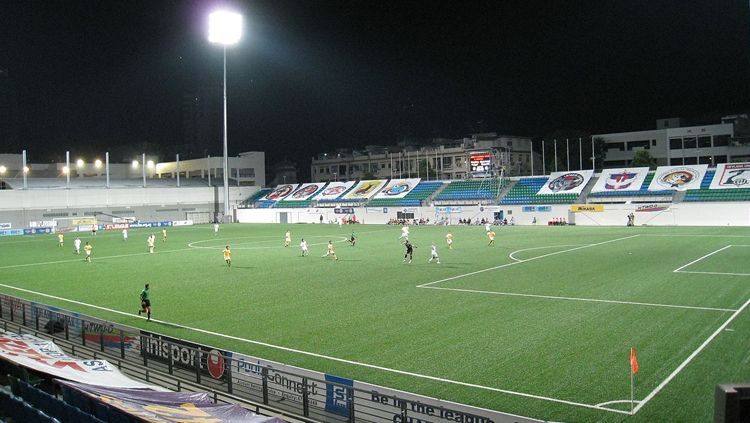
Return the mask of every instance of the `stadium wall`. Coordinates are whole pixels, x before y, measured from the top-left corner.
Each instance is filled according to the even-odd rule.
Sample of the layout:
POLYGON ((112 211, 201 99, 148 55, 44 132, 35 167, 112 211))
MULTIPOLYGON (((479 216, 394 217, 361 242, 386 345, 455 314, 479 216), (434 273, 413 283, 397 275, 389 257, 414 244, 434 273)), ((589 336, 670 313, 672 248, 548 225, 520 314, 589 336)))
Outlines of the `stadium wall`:
POLYGON ((582 226, 625 226, 627 222, 627 214, 634 213, 636 225, 665 226, 750 226, 750 203, 744 202, 714 203, 607 204, 603 205, 603 211, 572 213, 570 205, 538 206, 451 206, 450 211, 440 207, 383 207, 369 208, 365 207, 339 208, 241 209, 237 210, 237 220, 241 223, 319 223, 322 215, 324 223, 329 223, 343 217, 355 215, 358 221, 365 224, 384 224, 397 217, 398 212, 414 213, 415 219, 429 219, 432 223, 449 216, 451 224, 457 224, 459 219, 493 219, 495 212, 503 211, 503 216, 509 220, 512 216, 516 225, 531 225, 535 217, 537 226, 544 226, 549 221, 562 218, 571 223, 582 226))
MULTIPOLYGON (((142 188, 47 190, 0 190, 0 223, 10 224, 13 229, 29 227, 30 221, 45 221, 66 217, 85 217, 92 216, 96 213, 105 213, 125 217, 134 217, 139 220, 146 221, 185 220, 188 212, 220 212, 223 204, 223 190, 219 187, 175 187, 173 188, 142 188)), ((247 198, 257 191, 258 187, 230 187, 230 206, 247 198)))

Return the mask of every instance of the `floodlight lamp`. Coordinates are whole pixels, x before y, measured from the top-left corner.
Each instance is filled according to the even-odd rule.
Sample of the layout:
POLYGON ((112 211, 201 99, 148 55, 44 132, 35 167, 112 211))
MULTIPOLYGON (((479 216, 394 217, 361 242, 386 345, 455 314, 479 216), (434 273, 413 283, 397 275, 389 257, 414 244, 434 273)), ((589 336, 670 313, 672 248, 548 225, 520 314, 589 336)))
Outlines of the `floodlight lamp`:
POLYGON ((62 169, 62 173, 66 175, 69 173, 69 169, 68 166, 64 166, 62 169))
POLYGON ((212 12, 209 16, 209 42, 221 44, 226 46, 236 44, 241 39, 242 33, 243 18, 240 14, 224 10, 212 12))
POLYGON ((0 165, 0 174, 5 174, 7 170, 6 166, 0 165))
POLYGON ((102 161, 100 159, 96 159, 94 164, 96 168, 101 168, 102 166, 102 161))
POLYGON ((30 171, 30 168, 28 166, 24 166, 23 169, 23 173, 26 174, 30 171))
POLYGON ((150 168, 154 168, 155 165, 153 160, 148 160, 147 163, 147 167, 150 168))
POLYGON ((137 169, 139 165, 139 162, 137 160, 133 160, 132 163, 132 167, 133 169, 137 169))
POLYGON ((78 159, 76 162, 76 166, 79 168, 83 167, 84 165, 84 161, 82 159, 78 159))

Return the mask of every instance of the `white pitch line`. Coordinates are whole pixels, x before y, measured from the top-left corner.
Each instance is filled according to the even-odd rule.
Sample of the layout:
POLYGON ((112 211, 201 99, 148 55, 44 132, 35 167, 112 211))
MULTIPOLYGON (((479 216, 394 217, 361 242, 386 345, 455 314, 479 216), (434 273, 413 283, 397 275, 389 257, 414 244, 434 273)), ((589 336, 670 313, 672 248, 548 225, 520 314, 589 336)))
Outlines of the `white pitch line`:
MULTIPOLYGON (((314 357, 377 370, 424 379, 500 393, 553 402, 603 411, 624 414, 630 414, 629 412, 601 407, 594 405, 514 391, 438 377, 401 370, 330 356, 282 346, 215 332, 207 330, 159 320, 151 319, 157 323, 163 323, 174 327, 205 334, 275 349, 314 357)), ((45 297, 93 308, 134 318, 144 319, 144 317, 121 311, 82 302, 26 289, 0 283, 0 286, 45 297)))
POLYGON ((426 286, 423 289, 431 289, 452 291, 509 296, 538 298, 547 299, 605 303, 653 307, 674 308, 712 311, 729 312, 733 312, 737 309, 732 309, 705 307, 695 306, 679 305, 652 303, 611 300, 573 297, 556 296, 518 293, 489 291, 468 289, 450 288, 426 286))
POLYGON ((546 249, 558 247, 570 247, 579 246, 582 244, 568 244, 566 245, 555 245, 539 247, 535 247, 531 248, 521 249, 514 251, 509 254, 509 258, 515 261, 524 261, 521 259, 517 259, 513 256, 517 253, 541 249, 546 249))
POLYGON ((423 288, 432 285, 469 276, 485 272, 507 267, 539 259, 564 253, 614 242, 641 236, 639 234, 629 236, 615 239, 593 244, 589 244, 569 249, 559 251, 518 261, 480 270, 442 279, 440 280, 423 284, 417 286, 417 288, 423 288))
POLYGON ((733 313, 730 317, 689 356, 663 381, 634 408, 632 414, 636 413, 652 399, 694 359, 705 347, 729 325, 750 303, 750 299, 748 299, 742 306, 733 313))
POLYGON ((684 271, 681 270, 677 271, 673 271, 674 273, 695 274, 701 274, 718 275, 739 276, 750 276, 750 274, 746 273, 733 273, 719 272, 697 271, 684 271))
POLYGON ((705 255, 693 261, 674 270, 672 271, 674 272, 678 272, 682 269, 700 261, 710 256, 727 249, 731 247, 731 245, 728 245, 724 247, 705 255))
MULTIPOLYGON (((44 262, 30 263, 0 266, 0 269, 5 269, 45 265, 76 262, 83 261, 80 257, 79 259, 63 260, 44 262)), ((92 260, 95 261, 116 258, 145 255, 151 255, 151 253, 145 252, 143 253, 134 253, 101 257, 99 256, 92 256, 92 260)), ((161 251, 157 251, 153 254, 162 254, 187 251, 199 251, 192 248, 186 248, 184 249, 180 249, 161 251)))

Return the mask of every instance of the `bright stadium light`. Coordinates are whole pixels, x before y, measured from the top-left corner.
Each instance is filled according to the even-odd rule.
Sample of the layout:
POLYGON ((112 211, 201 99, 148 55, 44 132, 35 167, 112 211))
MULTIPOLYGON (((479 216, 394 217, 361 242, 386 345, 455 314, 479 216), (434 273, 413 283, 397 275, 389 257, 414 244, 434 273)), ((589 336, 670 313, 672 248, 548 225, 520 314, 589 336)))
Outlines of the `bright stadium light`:
POLYGON ((139 166, 139 162, 137 160, 133 160, 131 165, 133 169, 137 169, 139 166))
POLYGON ((64 166, 62 169, 62 173, 66 175, 68 174, 70 170, 69 170, 68 166, 64 166))
POLYGON ((76 162, 76 166, 79 168, 83 167, 84 165, 84 161, 82 159, 78 159, 76 162))
POLYGON ((7 170, 6 166, 0 165, 0 175, 5 174, 7 170))
POLYGON ((226 47, 238 43, 242 36, 243 17, 240 14, 224 10, 212 12, 209 16, 209 41, 213 43, 221 44, 223 48, 223 162, 224 204, 224 217, 229 213, 228 162, 227 131, 227 98, 226 75, 226 47))
POLYGON ((96 168, 101 168, 102 166, 102 161, 100 159, 96 159, 94 164, 96 168))
POLYGON ((148 160, 147 163, 147 168, 154 168, 155 164, 153 160, 148 160))
POLYGON ((26 174, 30 171, 30 168, 28 166, 24 166, 23 169, 23 173, 26 174))

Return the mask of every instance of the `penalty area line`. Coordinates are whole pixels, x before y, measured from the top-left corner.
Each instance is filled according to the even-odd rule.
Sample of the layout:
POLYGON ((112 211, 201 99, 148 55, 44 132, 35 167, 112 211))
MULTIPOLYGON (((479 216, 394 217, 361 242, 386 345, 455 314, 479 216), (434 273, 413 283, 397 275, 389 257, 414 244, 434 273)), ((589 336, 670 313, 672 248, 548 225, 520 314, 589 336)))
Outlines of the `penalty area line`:
MULTIPOLYGON (((628 415, 630 412, 566 400, 503 389, 428 375, 345 359, 306 351, 239 337, 155 319, 150 319, 156 323, 161 323, 174 327, 227 339, 298 354, 376 370, 423 379, 494 392, 574 406, 628 415)), ((67 302, 134 318, 146 319, 144 317, 121 311, 35 291, 0 283, 0 287, 6 288, 67 302)))

